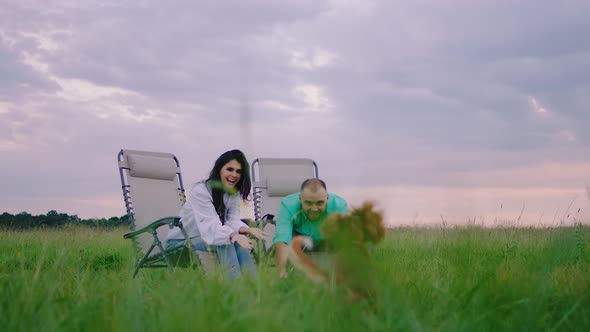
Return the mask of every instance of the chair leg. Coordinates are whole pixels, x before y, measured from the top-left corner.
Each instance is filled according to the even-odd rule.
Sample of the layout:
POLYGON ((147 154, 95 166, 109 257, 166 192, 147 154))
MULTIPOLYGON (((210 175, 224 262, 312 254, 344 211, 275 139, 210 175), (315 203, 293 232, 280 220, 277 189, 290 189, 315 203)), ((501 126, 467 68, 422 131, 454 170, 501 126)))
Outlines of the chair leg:
MULTIPOLYGON (((144 265, 146 261, 155 247, 158 247, 166 264, 166 266, 170 272, 174 272, 173 263, 171 262, 171 258, 166 252, 161 241, 159 239, 157 235, 157 231, 153 229, 149 231, 154 239, 149 249, 139 261, 136 266, 133 275, 134 279, 139 271, 144 265)), ((193 266, 201 266, 203 265, 200 258, 196 255, 191 242, 190 238, 182 226, 182 224, 179 225, 186 240, 185 245, 189 250, 190 260, 190 264, 193 266)))
POLYGON ((155 246, 157 246, 160 250, 168 268, 171 273, 173 270, 172 266, 166 253, 157 235, 156 229, 152 229, 151 232, 154 238, 154 244, 153 242, 152 247, 150 250, 155 246))
POLYGON ((200 261, 198 257, 195 257, 195 252, 193 249, 192 243, 188 234, 184 228, 183 229, 182 223, 179 222, 178 228, 179 227, 180 228, 182 233, 185 238, 185 244, 189 249, 190 257, 189 255, 191 265, 194 266, 196 260, 200 265, 200 261))
POLYGON ((133 274, 133 278, 135 278, 141 266, 139 263, 138 263, 133 274))
POLYGON ((152 244, 149 249, 146 253, 140 260, 137 264, 137 266, 133 275, 134 278, 137 274, 139 270, 143 265, 147 258, 148 257, 155 246, 153 243, 152 244))

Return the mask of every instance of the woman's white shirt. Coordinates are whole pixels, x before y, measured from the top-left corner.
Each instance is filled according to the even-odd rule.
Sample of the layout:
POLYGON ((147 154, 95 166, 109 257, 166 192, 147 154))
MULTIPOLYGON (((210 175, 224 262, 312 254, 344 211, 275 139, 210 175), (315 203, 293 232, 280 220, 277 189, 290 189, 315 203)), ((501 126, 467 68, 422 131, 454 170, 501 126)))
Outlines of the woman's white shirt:
MULTIPOLYGON (((179 215, 183 226, 190 238, 199 236, 208 245, 227 245, 231 243, 229 237, 231 233, 236 232, 237 234, 241 227, 249 227, 240 220, 240 197, 239 193, 232 195, 224 193, 223 198, 226 210, 225 212, 226 220, 223 225, 214 207, 212 195, 207 186, 206 181, 200 181, 195 184, 181 209, 179 215)), ((179 227, 174 227, 168 234, 167 239, 185 239, 179 227)))

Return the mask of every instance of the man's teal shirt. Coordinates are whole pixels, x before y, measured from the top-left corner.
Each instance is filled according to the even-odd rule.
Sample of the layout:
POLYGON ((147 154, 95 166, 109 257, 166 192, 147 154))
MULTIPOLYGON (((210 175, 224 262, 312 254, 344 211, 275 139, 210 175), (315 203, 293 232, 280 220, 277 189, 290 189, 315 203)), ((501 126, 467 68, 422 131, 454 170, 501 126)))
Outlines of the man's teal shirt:
POLYGON ((316 221, 310 221, 303 212, 299 196, 299 192, 287 196, 283 198, 276 218, 276 233, 273 239, 273 243, 280 242, 288 243, 292 240, 293 231, 311 237, 315 241, 323 240, 320 231, 320 227, 323 222, 330 214, 334 213, 347 214, 347 203, 342 197, 328 192, 328 199, 325 213, 316 221))

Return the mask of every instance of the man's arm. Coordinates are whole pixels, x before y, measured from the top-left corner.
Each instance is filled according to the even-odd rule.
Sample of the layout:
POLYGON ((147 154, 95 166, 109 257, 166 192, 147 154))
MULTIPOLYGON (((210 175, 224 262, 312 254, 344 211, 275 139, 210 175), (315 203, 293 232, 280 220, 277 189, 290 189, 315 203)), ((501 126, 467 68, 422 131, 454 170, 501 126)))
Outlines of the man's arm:
POLYGON ((287 244, 291 241, 293 230, 293 214, 287 206, 285 199, 283 199, 276 217, 276 232, 272 242, 276 245, 275 254, 275 261, 279 271, 279 276, 286 279, 287 275, 286 269, 288 254, 287 244))
POLYGON ((287 244, 283 242, 278 242, 274 245, 276 245, 275 259, 277 267, 278 267, 279 273, 280 278, 286 278, 288 275, 287 271, 286 273, 286 268, 288 253, 289 248, 287 248, 287 244))

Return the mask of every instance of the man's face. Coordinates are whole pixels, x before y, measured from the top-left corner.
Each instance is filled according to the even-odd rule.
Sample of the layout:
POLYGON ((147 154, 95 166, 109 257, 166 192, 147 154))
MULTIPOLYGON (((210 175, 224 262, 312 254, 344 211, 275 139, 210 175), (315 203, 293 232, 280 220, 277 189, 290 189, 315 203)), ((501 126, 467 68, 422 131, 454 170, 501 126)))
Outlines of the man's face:
POLYGON ((302 205, 302 209, 305 214, 310 221, 316 221, 320 219, 325 212, 328 198, 328 194, 324 188, 320 188, 315 192, 313 192, 306 187, 300 194, 300 200, 302 205))

